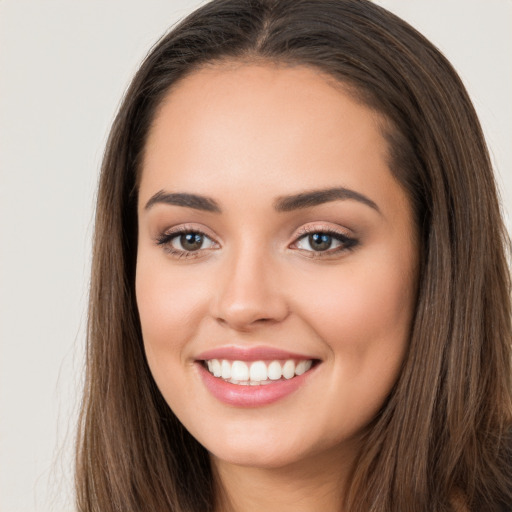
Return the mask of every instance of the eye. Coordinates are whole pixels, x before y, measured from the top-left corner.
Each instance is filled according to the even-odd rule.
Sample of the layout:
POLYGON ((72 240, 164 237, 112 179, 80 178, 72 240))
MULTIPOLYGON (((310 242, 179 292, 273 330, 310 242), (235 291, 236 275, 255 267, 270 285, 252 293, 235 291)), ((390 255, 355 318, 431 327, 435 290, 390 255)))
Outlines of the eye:
POLYGON ((175 256, 182 257, 198 256, 200 251, 215 248, 218 244, 205 234, 199 231, 186 229, 187 230, 179 230, 169 233, 165 233, 157 238, 157 244, 165 247, 166 251, 175 256))
POLYGON ((201 233, 195 232, 188 232, 175 236, 171 239, 170 243, 175 249, 187 251, 196 251, 201 249, 210 248, 213 246, 213 242, 205 235, 201 233))
POLYGON ((325 251, 332 248, 332 246, 337 244, 339 247, 340 242, 331 235, 327 233, 317 232, 319 233, 313 233, 303 237, 297 242, 297 247, 301 249, 319 251, 325 251))
POLYGON ((310 252, 311 256, 318 257, 325 255, 326 256, 335 254, 352 249, 357 245, 358 241, 341 233, 331 230, 306 228, 301 232, 306 233, 301 235, 294 244, 294 247, 301 250, 310 252))

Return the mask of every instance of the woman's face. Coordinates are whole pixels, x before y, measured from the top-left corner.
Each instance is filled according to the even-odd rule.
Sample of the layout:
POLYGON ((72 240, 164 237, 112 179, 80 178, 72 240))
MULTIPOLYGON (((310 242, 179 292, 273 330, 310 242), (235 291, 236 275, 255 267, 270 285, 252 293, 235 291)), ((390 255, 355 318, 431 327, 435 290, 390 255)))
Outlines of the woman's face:
POLYGON ((381 133, 378 115, 352 98, 318 72, 305 67, 279 67, 271 65, 224 64, 196 71, 171 90, 158 112, 146 145, 138 204, 139 228, 136 291, 145 349, 152 374, 167 403, 191 434, 220 461, 262 467, 279 467, 350 447, 382 406, 396 380, 407 348, 414 307, 418 259, 415 227, 409 201, 390 171, 387 144, 381 133))

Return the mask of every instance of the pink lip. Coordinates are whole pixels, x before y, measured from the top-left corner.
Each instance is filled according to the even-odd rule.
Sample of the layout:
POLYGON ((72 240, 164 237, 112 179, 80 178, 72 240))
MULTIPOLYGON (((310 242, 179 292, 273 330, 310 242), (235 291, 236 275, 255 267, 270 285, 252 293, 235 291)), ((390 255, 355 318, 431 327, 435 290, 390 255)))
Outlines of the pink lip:
POLYGON ((310 370, 300 376, 296 376, 288 380, 279 380, 266 385, 251 386, 239 385, 230 383, 220 378, 215 377, 204 367, 204 363, 198 361, 196 364, 201 378, 206 387, 212 395, 220 401, 229 405, 239 407, 257 407, 267 405, 277 401, 291 394, 301 388, 317 370, 318 365, 314 365, 310 370))
POLYGON ((317 359, 310 356, 298 354, 270 347, 261 346, 251 347, 245 347, 227 346, 205 351, 197 356, 195 360, 227 359, 226 360, 252 361, 263 360, 284 360, 289 359, 300 360, 317 359))

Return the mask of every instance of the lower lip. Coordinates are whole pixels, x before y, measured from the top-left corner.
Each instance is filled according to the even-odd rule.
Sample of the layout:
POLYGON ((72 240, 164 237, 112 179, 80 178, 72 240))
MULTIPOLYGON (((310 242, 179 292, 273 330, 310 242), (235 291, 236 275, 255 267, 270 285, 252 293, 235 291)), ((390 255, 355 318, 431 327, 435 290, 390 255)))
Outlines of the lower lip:
POLYGON ((227 382, 221 378, 214 377, 200 362, 196 362, 200 375, 205 385, 212 395, 222 402, 232 406, 243 407, 258 407, 273 403, 291 394, 296 391, 305 384, 318 365, 314 365, 311 369, 301 375, 288 380, 280 380, 264 385, 238 385, 227 382))

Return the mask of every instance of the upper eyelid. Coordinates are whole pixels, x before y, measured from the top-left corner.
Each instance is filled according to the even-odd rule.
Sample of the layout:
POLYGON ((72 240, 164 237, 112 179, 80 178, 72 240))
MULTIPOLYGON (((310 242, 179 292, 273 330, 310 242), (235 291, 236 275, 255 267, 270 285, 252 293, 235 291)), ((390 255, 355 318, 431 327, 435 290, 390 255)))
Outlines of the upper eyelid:
MULTIPOLYGON (((334 227, 325 225, 320 225, 313 223, 309 223, 294 230, 292 241, 298 239, 298 238, 311 233, 320 232, 327 232, 341 235, 350 238, 354 235, 347 234, 348 228, 334 227)), ((159 232, 158 237, 159 238, 166 235, 179 234, 185 232, 193 232, 205 235, 213 240, 218 242, 219 237, 211 232, 207 227, 202 225, 198 226, 193 224, 182 224, 175 227, 165 229, 159 232)))
POLYGON ((198 227, 194 225, 183 224, 178 226, 165 229, 161 231, 157 234, 157 239, 164 237, 174 235, 179 235, 183 233, 197 233, 205 236, 218 243, 219 243, 217 236, 212 234, 210 230, 203 226, 198 227))
POLYGON ((303 226, 294 232, 294 236, 296 240, 306 235, 319 232, 334 234, 348 238, 356 238, 354 234, 350 234, 350 229, 339 226, 335 227, 331 226, 314 224, 313 225, 309 224, 303 226))
POLYGON ((323 233, 328 235, 337 240, 342 244, 357 245, 359 241, 354 237, 349 235, 332 229, 312 229, 304 232, 295 238, 291 245, 295 245, 299 242, 307 237, 311 234, 318 233, 323 233))

